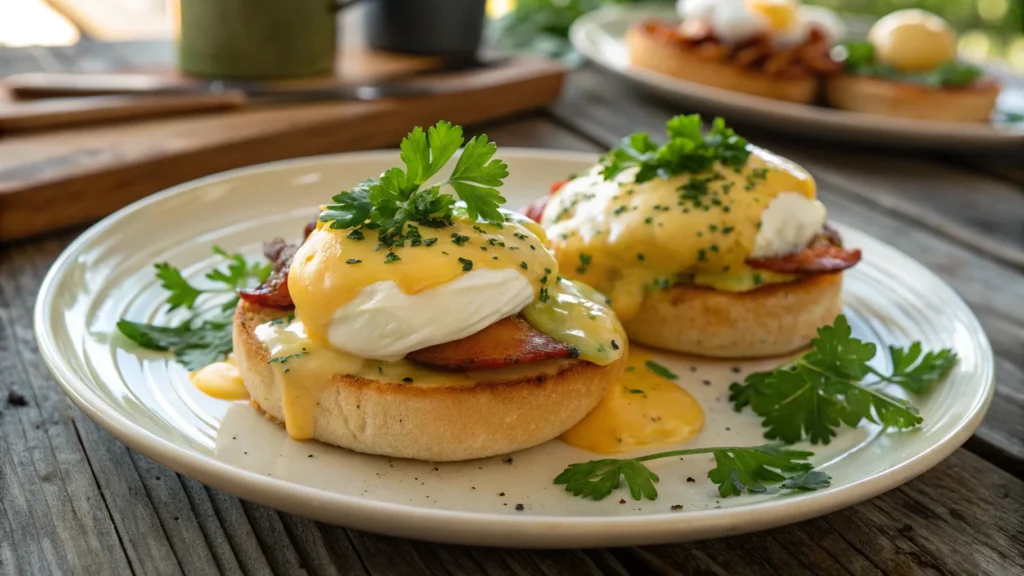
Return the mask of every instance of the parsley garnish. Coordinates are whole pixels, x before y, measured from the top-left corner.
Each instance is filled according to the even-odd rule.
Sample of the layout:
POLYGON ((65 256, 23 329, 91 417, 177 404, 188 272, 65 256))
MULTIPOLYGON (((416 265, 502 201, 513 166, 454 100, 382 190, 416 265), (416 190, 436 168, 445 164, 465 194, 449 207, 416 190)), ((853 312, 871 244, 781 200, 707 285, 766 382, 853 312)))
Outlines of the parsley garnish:
POLYGON ((926 72, 914 73, 903 72, 890 65, 877 62, 874 47, 870 42, 850 42, 837 46, 836 52, 846 71, 856 75, 873 77, 885 80, 914 83, 936 88, 965 86, 974 82, 983 75, 982 69, 972 64, 957 60, 946 62, 926 72))
POLYGON ((441 170, 464 143, 462 127, 441 121, 427 130, 417 127, 402 140, 400 157, 405 168, 394 167, 387 170, 376 180, 367 180, 352 189, 335 195, 318 219, 336 229, 359 228, 378 230, 378 240, 386 246, 401 246, 406 237, 406 223, 417 223, 423 226, 438 228, 450 225, 454 217, 455 196, 441 193, 443 187, 450 186, 464 203, 467 215, 474 220, 482 219, 488 222, 501 223, 505 219, 498 208, 505 200, 496 189, 508 175, 506 163, 492 158, 498 148, 483 135, 470 139, 448 178, 429 188, 421 189, 422 185, 441 170))
POLYGON ((721 447, 680 450, 657 453, 630 459, 605 459, 572 464, 554 479, 554 483, 566 485, 565 489, 576 496, 600 500, 611 494, 624 478, 631 497, 635 500, 655 500, 658 495, 655 485, 661 478, 642 463, 651 460, 702 454, 713 454, 717 465, 708 472, 708 478, 717 485, 721 497, 738 495, 744 492, 761 493, 782 489, 813 490, 829 486, 831 478, 825 473, 812 470, 813 466, 805 460, 814 454, 809 452, 784 449, 773 445, 751 447, 721 447))
POLYGON ((676 380, 678 376, 663 366, 652 360, 645 361, 645 366, 652 372, 660 377, 671 380, 676 380))
POLYGON ((700 173, 708 170, 717 162, 738 171, 745 166, 748 158, 747 141, 728 128, 722 118, 714 118, 709 132, 701 134, 701 116, 697 114, 675 116, 666 123, 668 142, 658 147, 648 133, 634 133, 621 140, 618 146, 610 151, 599 160, 603 168, 601 174, 604 179, 609 180, 628 168, 639 167, 634 181, 641 183, 657 177, 666 179, 674 175, 684 173, 700 173))
POLYGON ((116 325, 122 334, 140 346, 152 350, 173 352, 177 361, 190 370, 194 370, 224 358, 232 349, 232 322, 237 296, 205 312, 195 309, 201 296, 231 293, 255 283, 263 282, 271 272, 271 263, 248 263, 241 254, 230 254, 215 245, 212 252, 229 260, 227 267, 215 269, 206 275, 207 279, 221 286, 202 289, 189 283, 178 269, 167 263, 156 263, 157 277, 168 294, 166 301, 169 312, 182 307, 194 311, 189 318, 174 326, 160 326, 135 322, 125 319, 119 321, 116 325))
POLYGON ((593 258, 589 254, 580 253, 579 256, 580 265, 577 268, 577 273, 581 274, 585 274, 593 258))
POLYGON ((461 235, 456 232, 453 232, 450 237, 452 242, 453 243, 459 246, 463 246, 467 242, 469 241, 469 236, 465 235, 461 235))
POLYGON ((462 271, 470 271, 473 267, 473 263, 471 260, 460 257, 459 256, 458 260, 462 265, 462 271))
POLYGON ((841 425, 857 426, 863 419, 900 430, 917 427, 922 421, 915 406, 879 390, 877 385, 885 383, 896 384, 915 394, 923 392, 949 371, 956 359, 956 353, 948 349, 923 354, 920 342, 905 348, 890 347, 890 355, 894 366, 892 374, 884 375, 867 364, 876 354, 876 345, 852 337, 850 326, 845 316, 839 315, 832 326, 818 328, 818 337, 811 341, 813 349, 793 362, 769 372, 759 372, 748 375, 742 384, 732 383, 730 398, 737 412, 748 405, 762 420, 766 438, 794 443, 806 437, 814 444, 828 444, 841 425), (874 382, 862 382, 869 374, 880 378, 874 382))
POLYGON ((389 251, 385 257, 384 262, 386 264, 401 260, 400 256, 394 252, 389 251))
POLYGON ((346 262, 348 264, 357 264, 363 262, 359 259, 355 258, 350 258, 352 259, 347 259, 346 262))

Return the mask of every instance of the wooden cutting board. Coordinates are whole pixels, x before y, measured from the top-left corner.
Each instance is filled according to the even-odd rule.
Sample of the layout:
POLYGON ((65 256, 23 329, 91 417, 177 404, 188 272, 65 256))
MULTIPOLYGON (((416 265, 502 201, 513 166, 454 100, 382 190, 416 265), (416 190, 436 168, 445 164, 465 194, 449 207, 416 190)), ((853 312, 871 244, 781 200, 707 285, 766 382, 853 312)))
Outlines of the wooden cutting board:
MULTIPOLYGON (((0 137, 0 243, 94 221, 142 197, 180 183, 225 170, 268 161, 317 154, 394 146, 415 125, 427 125, 443 119, 464 126, 548 105, 559 97, 565 70, 560 63, 534 59, 514 59, 495 67, 419 78, 416 82, 444 87, 447 93, 409 99, 394 99, 369 102, 333 101, 302 104, 251 106, 234 111, 156 119, 4 137, 0 137)), ((431 65, 421 59, 371 66, 386 77, 431 65)), ((379 75, 367 74, 357 68, 348 68, 363 81, 379 75)))

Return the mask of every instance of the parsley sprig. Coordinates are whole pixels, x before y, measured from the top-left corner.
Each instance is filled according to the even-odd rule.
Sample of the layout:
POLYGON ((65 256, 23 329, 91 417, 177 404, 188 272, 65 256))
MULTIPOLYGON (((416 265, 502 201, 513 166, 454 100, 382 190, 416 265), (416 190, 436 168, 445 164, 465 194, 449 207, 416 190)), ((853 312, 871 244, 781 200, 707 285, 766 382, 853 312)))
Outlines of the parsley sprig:
POLYGON ((873 77, 893 81, 914 83, 936 88, 965 86, 974 82, 983 75, 982 69, 972 64, 958 60, 943 63, 926 72, 914 73, 902 72, 894 67, 877 61, 874 46, 868 42, 847 42, 836 47, 835 53, 847 72, 857 75, 873 77))
POLYGON ((607 180, 615 177, 626 169, 638 167, 635 182, 642 183, 658 177, 666 178, 683 173, 700 173, 710 170, 716 162, 740 172, 749 158, 748 142, 727 126, 722 118, 715 118, 706 134, 702 134, 702 120, 699 114, 674 116, 666 124, 667 142, 659 146, 653 140, 650 134, 641 132, 632 134, 622 139, 619 144, 600 159, 602 177, 607 180))
POLYGON ((730 398, 737 412, 748 406, 762 419, 766 438, 794 444, 806 437, 813 444, 828 444, 841 425, 856 426, 863 420, 902 430, 917 427, 922 421, 917 409, 908 402, 888 394, 881 389, 883 384, 895 384, 914 394, 926 392, 933 383, 946 375, 956 360, 956 354, 950 349, 924 353, 918 341, 906 348, 889 347, 893 368, 892 374, 884 374, 868 364, 876 354, 876 345, 853 338, 851 328, 845 316, 839 315, 832 326, 818 328, 818 337, 812 340, 812 349, 796 360, 769 372, 752 373, 746 377, 743 384, 733 383, 730 398), (872 383, 863 380, 870 375, 877 377, 872 383))
POLYGON ((214 245, 213 252, 227 260, 227 266, 213 270, 204 277, 213 284, 209 287, 197 287, 184 278, 180 270, 165 262, 156 264, 156 276, 168 294, 166 301, 169 312, 181 308, 192 311, 188 318, 173 326, 161 326, 135 322, 123 318, 117 323, 118 331, 141 347, 153 350, 173 352, 176 360, 190 370, 194 370, 224 358, 232 349, 232 332, 233 310, 238 301, 237 295, 218 305, 215 296, 231 293, 266 280, 271 271, 271 263, 247 262, 241 254, 227 252, 214 245), (213 297, 200 300, 203 295, 213 297))
POLYGON ((775 445, 765 445, 750 447, 717 447, 667 451, 629 459, 605 459, 572 464, 554 479, 555 484, 565 485, 566 490, 579 497, 601 500, 618 488, 624 479, 633 500, 655 500, 658 495, 655 485, 661 478, 643 463, 651 460, 705 454, 713 454, 717 465, 708 472, 708 478, 717 485, 719 494, 724 497, 747 493, 760 493, 773 492, 779 489, 814 490, 829 486, 831 477, 823 472, 813 470, 813 465, 806 460, 814 454, 810 452, 785 449, 775 445))
POLYGON ((498 147, 484 135, 470 139, 448 178, 430 187, 422 188, 425 182, 439 172, 457 152, 464 142, 462 127, 441 121, 425 131, 418 126, 402 140, 400 157, 405 167, 390 168, 377 179, 368 179, 352 189, 333 196, 332 202, 318 217, 335 229, 365 228, 378 231, 378 240, 386 247, 403 246, 406 241, 415 242, 419 237, 418 228, 411 223, 431 228, 441 228, 452 224, 456 207, 456 197, 441 192, 443 187, 450 186, 465 205, 465 212, 471 219, 500 224, 505 220, 498 207, 506 201, 497 190, 508 175, 507 165, 499 159, 492 159, 498 147))

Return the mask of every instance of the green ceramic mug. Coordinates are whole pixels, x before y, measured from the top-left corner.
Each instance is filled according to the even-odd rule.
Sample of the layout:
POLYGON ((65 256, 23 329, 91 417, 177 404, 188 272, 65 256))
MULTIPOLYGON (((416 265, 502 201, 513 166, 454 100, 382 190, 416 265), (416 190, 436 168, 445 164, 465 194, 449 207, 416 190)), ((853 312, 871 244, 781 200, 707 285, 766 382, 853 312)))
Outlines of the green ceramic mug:
POLYGON ((256 79, 285 78, 329 74, 334 70, 336 51, 336 13, 340 3, 333 0, 177 0, 179 28, 178 59, 180 69, 186 74, 214 78, 252 78, 256 79))

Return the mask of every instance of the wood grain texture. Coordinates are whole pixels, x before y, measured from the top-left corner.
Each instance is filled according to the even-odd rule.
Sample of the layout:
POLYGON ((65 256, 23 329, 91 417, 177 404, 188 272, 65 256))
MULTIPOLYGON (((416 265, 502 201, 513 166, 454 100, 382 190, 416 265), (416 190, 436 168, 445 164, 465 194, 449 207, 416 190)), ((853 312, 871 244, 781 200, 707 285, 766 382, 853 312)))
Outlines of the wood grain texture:
POLYGON ((442 75, 418 81, 446 90, 435 96, 365 102, 324 102, 280 107, 256 106, 226 114, 187 116, 81 129, 72 129, 0 139, 0 242, 95 220, 141 197, 185 181, 232 168, 267 161, 314 154, 381 147, 397 142, 412 126, 432 124, 442 119, 461 124, 479 122, 546 105, 559 96, 564 69, 560 64, 524 58, 496 67, 463 73, 442 75))
MULTIPOLYGON (((986 329, 997 357, 997 390, 988 415, 970 445, 1001 466, 1024 478, 1024 309, 1018 304, 1024 297, 1024 273, 1017 266, 1018 255, 1024 259, 1024 195, 1016 193, 1014 185, 948 165, 929 164, 915 156, 897 156, 891 152, 861 156, 853 163, 846 149, 829 150, 788 142, 784 144, 766 143, 772 149, 807 167, 817 180, 822 199, 835 219, 852 225, 905 251, 940 275, 969 303, 986 329)), ((553 109, 556 117, 566 126, 590 138, 598 148, 614 146, 622 136, 639 130, 663 135, 665 121, 681 110, 637 92, 622 82, 588 69, 574 74, 567 83, 566 94, 553 109)), ((754 143, 763 142, 751 134, 754 143)))
MULTIPOLYGON (((601 550, 502 550, 415 542, 311 522, 237 499, 180 476, 131 451, 74 409, 45 369, 32 340, 31 306, 44 273, 74 232, 37 240, 0 245, 0 573, 174 574, 494 574, 499 575, 652 574, 1015 574, 1024 572, 1024 482, 963 448, 926 474, 878 498, 824 517, 762 533, 710 541, 651 547, 601 550), (8 406, 4 401, 12 388, 27 397, 27 406, 8 406)), ((961 244, 823 183, 825 200, 838 218, 902 246, 952 282, 981 312, 1000 358, 1000 391, 1013 392, 1005 383, 1022 375, 1012 348, 1019 344, 1020 302, 1024 295, 1020 274, 992 259, 975 255, 961 244)), ((589 131, 574 132, 540 114, 529 114, 507 123, 472 128, 502 144, 598 151, 601 146, 589 131)), ((976 441, 985 446, 1011 446, 1015 433, 1013 394, 997 400, 976 441), (984 435, 1005 434, 1001 442, 984 435)), ((559 115, 563 125, 575 122, 570 116, 559 115)))

